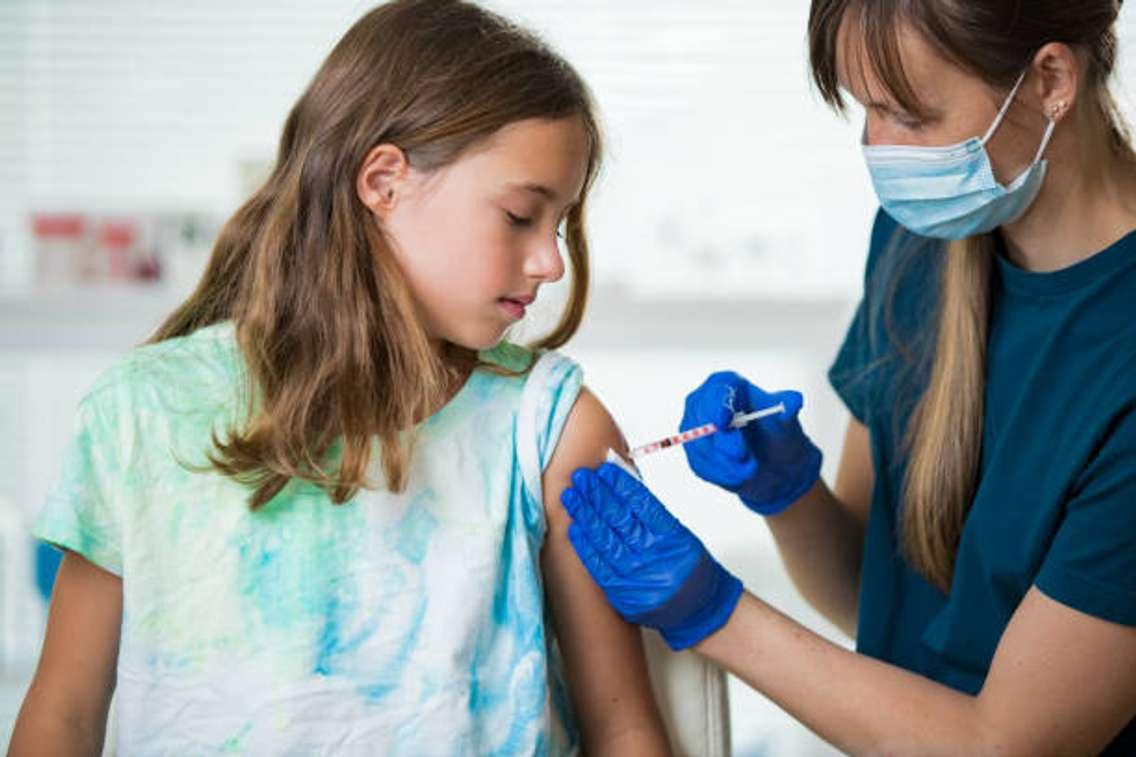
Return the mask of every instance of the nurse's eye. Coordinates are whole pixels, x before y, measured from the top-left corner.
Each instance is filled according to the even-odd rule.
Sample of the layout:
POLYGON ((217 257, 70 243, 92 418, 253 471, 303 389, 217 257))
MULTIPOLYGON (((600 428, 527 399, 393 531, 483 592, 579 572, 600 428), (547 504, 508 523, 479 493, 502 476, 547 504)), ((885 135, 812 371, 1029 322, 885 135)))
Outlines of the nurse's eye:
POLYGON ((913 114, 905 112, 901 112, 896 115, 896 121, 903 128, 913 131, 922 131, 935 126, 941 122, 941 112, 930 109, 919 114, 913 114))
POLYGON ((521 216, 508 211, 504 211, 511 225, 524 228, 525 227, 530 227, 533 222, 533 218, 521 216))
POLYGON ((911 131, 918 131, 924 128, 927 124, 926 120, 914 114, 882 104, 874 104, 868 107, 889 120, 904 129, 911 131))

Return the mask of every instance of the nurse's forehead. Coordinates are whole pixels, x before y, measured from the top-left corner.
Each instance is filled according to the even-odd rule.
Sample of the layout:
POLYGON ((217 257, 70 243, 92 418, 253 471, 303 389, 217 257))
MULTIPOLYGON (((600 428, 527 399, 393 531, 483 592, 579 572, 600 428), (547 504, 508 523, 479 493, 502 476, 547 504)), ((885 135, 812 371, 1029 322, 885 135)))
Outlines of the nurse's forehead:
POLYGON ((860 68, 860 62, 856 61, 852 65, 850 70, 843 66, 838 67, 838 86, 861 105, 868 106, 884 106, 895 109, 899 107, 896 99, 871 68, 867 61, 863 61, 864 67, 860 68))
MULTIPOLYGON (((840 27, 837 43, 836 73, 839 86, 862 104, 878 104, 898 109, 897 100, 874 67, 865 37, 861 32, 858 21, 847 17, 840 27)), ((957 66, 949 61, 916 30, 909 25, 901 23, 895 30, 900 69, 908 84, 921 101, 928 102, 936 99, 935 93, 938 88, 930 83, 939 81, 951 68, 955 74, 959 72, 957 66)))

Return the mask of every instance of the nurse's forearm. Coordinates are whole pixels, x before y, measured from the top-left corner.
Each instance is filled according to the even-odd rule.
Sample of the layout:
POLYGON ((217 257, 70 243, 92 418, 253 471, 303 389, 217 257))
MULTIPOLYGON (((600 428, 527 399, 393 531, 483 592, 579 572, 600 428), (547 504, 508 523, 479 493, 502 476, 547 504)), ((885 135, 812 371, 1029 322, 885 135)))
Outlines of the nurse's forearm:
POLYGON ((797 589, 811 605, 831 622, 853 638, 856 632, 861 561, 864 537, 863 526, 836 499, 822 479, 797 502, 780 514, 766 518, 788 572, 797 589))
POLYGON ((751 595, 745 593, 727 625, 695 647, 697 651, 746 681, 831 744, 851 754, 986 754, 991 741, 979 715, 976 699, 897 667, 841 648, 807 629, 751 595))

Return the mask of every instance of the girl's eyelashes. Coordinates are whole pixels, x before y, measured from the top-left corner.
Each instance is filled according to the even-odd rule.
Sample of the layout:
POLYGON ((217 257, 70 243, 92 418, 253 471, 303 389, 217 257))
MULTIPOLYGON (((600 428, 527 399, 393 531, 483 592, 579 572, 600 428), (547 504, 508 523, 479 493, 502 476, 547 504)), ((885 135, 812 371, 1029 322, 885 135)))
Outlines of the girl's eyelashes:
MULTIPOLYGON (((510 225, 521 228, 531 228, 536 223, 534 218, 517 214, 507 210, 506 209, 505 214, 510 225)), ((561 239, 566 239, 567 233, 567 219, 565 218, 558 223, 555 232, 556 236, 561 239)))

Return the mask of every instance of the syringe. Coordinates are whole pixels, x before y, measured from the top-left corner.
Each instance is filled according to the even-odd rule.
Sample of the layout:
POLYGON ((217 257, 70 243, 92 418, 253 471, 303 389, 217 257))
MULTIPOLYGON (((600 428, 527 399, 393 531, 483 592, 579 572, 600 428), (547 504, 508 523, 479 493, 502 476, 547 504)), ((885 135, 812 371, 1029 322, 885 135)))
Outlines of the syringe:
MULTIPOLYGON (((654 442, 649 443, 635 448, 630 451, 630 457, 634 459, 675 446, 679 446, 691 441, 709 436, 719 431, 717 424, 709 423, 654 442)), ((736 429, 762 418, 784 413, 786 409, 782 402, 777 405, 749 413, 736 413, 728 426, 732 429, 736 429)))

